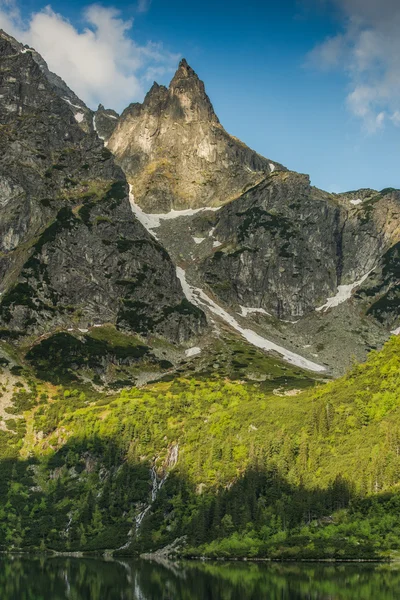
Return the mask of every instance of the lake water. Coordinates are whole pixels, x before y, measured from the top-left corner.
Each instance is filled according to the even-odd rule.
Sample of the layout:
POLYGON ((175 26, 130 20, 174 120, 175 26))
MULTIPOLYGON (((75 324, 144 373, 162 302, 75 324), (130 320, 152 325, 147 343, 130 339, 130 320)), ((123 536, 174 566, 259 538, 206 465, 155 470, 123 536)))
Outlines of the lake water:
POLYGON ((398 600, 400 596, 400 567, 389 565, 355 564, 285 564, 186 562, 161 564, 147 561, 115 560, 111 561, 87 558, 33 558, 2 556, 0 560, 0 600, 263 600, 398 600))

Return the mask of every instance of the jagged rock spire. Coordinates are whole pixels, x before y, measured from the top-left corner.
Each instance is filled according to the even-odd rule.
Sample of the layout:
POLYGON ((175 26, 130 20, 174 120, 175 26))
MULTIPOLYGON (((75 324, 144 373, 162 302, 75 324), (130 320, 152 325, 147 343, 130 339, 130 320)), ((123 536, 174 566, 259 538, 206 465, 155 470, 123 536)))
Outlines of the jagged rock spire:
POLYGON ((262 157, 228 134, 220 124, 202 81, 186 60, 182 59, 168 87, 154 83, 142 104, 132 104, 123 113, 108 143, 108 148, 112 151, 134 187, 135 198, 140 207, 147 212, 167 212, 172 209, 200 208, 206 206, 219 206, 261 180, 271 170, 270 161, 262 157))
POLYGON ((183 113, 186 120, 204 120, 216 123, 220 122, 215 113, 211 102, 205 90, 204 83, 199 78, 195 71, 190 66, 184 57, 180 62, 177 70, 169 85, 169 93, 178 99, 183 110, 183 113))

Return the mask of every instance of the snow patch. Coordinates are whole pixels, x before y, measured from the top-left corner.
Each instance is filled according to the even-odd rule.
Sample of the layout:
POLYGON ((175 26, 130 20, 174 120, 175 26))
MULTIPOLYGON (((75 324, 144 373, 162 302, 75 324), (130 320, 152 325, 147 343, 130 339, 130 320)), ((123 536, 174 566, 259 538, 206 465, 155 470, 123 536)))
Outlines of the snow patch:
POLYGON ((390 333, 397 336, 398 335, 400 335, 400 327, 396 328, 396 329, 391 331, 390 333))
POLYGON ((214 231, 215 231, 215 227, 213 227, 209 232, 209 237, 213 237, 214 231))
POLYGON ((108 144, 105 141, 105 138, 102 136, 100 134, 97 129, 96 124, 96 116, 94 113, 93 118, 93 126, 94 130, 97 134, 99 138, 100 139, 105 142, 104 145, 106 146, 108 144))
POLYGON ((204 238, 193 237, 193 241, 194 240, 196 244, 200 244, 206 239, 204 238))
POLYGON ((222 245, 223 244, 219 241, 217 240, 213 242, 213 248, 216 248, 222 245))
POLYGON ((79 112, 74 115, 75 119, 78 123, 81 123, 83 121, 84 117, 84 113, 80 112, 79 112))
POLYGON ((186 273, 181 267, 177 267, 176 272, 182 286, 183 291, 187 299, 194 304, 201 307, 205 306, 213 313, 218 316, 242 335, 250 344, 267 351, 273 350, 278 353, 288 362, 296 366, 309 370, 317 372, 321 372, 326 370, 324 367, 306 359, 264 338, 255 332, 249 329, 242 328, 234 317, 213 301, 203 290, 194 287, 189 284, 186 279, 186 273))
POLYGON ((273 172, 277 169, 276 168, 274 164, 273 163, 269 163, 270 171, 273 172))
POLYGON ((350 204, 357 205, 358 205, 363 202, 362 201, 361 199, 352 199, 354 200, 350 200, 350 204))
POLYGON ((190 357, 195 356, 201 353, 201 349, 198 347, 194 347, 187 349, 185 352, 186 357, 190 357))
POLYGON ((255 308, 240 306, 241 312, 242 313, 238 313, 243 317, 247 317, 249 314, 256 313, 260 313, 268 316, 272 316, 262 308, 255 308))
POLYGON ((325 304, 315 309, 317 311, 322 311, 326 312, 330 308, 335 307, 351 298, 353 290, 361 285, 367 278, 372 271, 371 269, 369 272, 364 275, 361 279, 351 284, 338 286, 337 290, 337 294, 333 297, 328 298, 325 304))
MULTIPOLYGON (((131 185, 129 185, 130 193, 129 195, 130 199, 130 203, 132 211, 149 232, 157 239, 154 229, 159 228, 163 220, 175 219, 181 217, 191 216, 204 211, 216 211, 220 208, 210 207, 205 207, 197 209, 187 209, 179 211, 175 210, 172 210, 167 213, 145 213, 135 202, 134 196, 131 185)), ((201 243, 195 239, 203 241, 204 238, 193 238, 197 243, 201 243)))
POLYGON ((71 106, 75 108, 83 110, 82 109, 84 108, 80 105, 77 105, 72 103, 68 98, 64 97, 62 97, 63 100, 71 106))

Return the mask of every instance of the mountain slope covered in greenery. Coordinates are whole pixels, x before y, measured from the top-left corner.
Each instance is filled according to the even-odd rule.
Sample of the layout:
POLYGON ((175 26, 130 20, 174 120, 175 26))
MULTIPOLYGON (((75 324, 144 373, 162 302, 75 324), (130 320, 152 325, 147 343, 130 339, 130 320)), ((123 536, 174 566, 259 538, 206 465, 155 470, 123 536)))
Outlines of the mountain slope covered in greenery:
POLYGON ((295 375, 291 389, 258 383, 208 374, 174 379, 109 395, 86 388, 67 389, 37 380, 28 370, 20 377, 4 370, 2 380, 13 385, 13 399, 5 409, 7 416, 0 431, 0 536, 2 549, 26 548, 65 551, 118 551, 122 553, 153 551, 179 538, 185 554, 214 556, 325 557, 347 558, 393 556, 400 543, 399 490, 400 462, 400 338, 393 336, 381 352, 373 352, 365 364, 356 365, 344 378, 301 391, 301 375, 295 375))

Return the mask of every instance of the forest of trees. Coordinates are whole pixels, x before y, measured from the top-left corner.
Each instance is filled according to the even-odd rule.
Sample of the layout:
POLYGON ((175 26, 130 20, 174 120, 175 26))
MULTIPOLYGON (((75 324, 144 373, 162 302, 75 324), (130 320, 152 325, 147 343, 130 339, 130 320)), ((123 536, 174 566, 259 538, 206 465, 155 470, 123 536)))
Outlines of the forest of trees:
POLYGON ((150 552, 179 538, 186 540, 182 552, 185 556, 300 558, 386 558, 395 556, 400 543, 400 339, 393 336, 381 352, 372 352, 367 363, 355 366, 345 377, 289 397, 262 390, 258 384, 211 377, 207 379, 180 379, 122 391, 115 396, 46 384, 29 377, 29 390, 16 386, 11 410, 15 414, 0 431, 0 549, 23 549, 91 552, 120 549, 120 553, 150 552), (149 506, 139 528, 135 528, 135 518, 149 506), (155 476, 159 490, 153 503, 150 499, 155 476), (170 461, 173 450, 178 461, 170 461))

